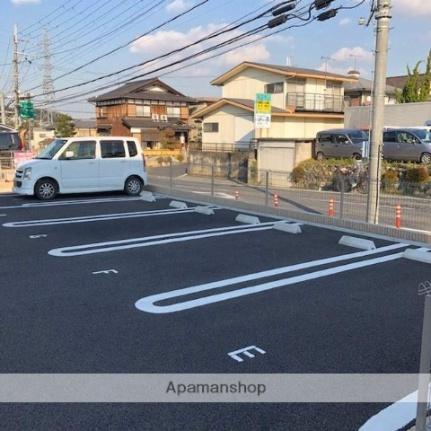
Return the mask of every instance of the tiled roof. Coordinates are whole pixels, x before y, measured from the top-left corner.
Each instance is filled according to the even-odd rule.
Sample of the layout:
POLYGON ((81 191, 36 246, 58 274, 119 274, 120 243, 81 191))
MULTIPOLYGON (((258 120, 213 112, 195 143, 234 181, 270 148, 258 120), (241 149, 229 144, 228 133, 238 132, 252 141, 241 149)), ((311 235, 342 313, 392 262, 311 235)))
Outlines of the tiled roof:
POLYGON ((157 128, 161 130, 167 128, 171 128, 178 131, 188 131, 191 127, 187 124, 175 119, 170 118, 168 121, 154 121, 150 119, 137 117, 124 117, 123 122, 127 127, 132 128, 153 128, 151 129, 157 128))
POLYGON ((163 82, 156 78, 150 79, 142 80, 126 84, 113 90, 98 96, 89 99, 90 102, 95 102, 127 98, 131 99, 148 100, 152 100, 184 102, 192 102, 195 100, 188 97, 177 91, 163 82), (167 92, 153 91, 148 91, 147 87, 152 84, 161 85, 159 86, 166 88, 167 92))
MULTIPOLYGON (((357 78, 359 79, 355 82, 346 82, 344 86, 346 96, 350 92, 368 91, 372 91, 373 82, 370 80, 363 78, 357 78)), ((386 94, 395 94, 396 92, 396 88, 390 85, 386 85, 386 94)))

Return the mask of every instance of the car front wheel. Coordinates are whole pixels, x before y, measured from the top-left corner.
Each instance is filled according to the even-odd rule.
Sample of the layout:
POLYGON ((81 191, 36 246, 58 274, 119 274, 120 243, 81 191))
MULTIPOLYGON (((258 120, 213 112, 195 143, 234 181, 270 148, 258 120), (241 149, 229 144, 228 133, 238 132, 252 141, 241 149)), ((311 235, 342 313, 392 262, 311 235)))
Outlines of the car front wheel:
POLYGON ((36 197, 40 200, 51 200, 55 198, 58 192, 58 187, 57 183, 53 180, 49 178, 41 179, 36 183, 34 190, 36 197))
POLYGON ((126 180, 124 190, 127 195, 132 196, 137 196, 142 192, 143 188, 143 183, 142 181, 139 177, 133 176, 131 177, 130 177, 126 180))

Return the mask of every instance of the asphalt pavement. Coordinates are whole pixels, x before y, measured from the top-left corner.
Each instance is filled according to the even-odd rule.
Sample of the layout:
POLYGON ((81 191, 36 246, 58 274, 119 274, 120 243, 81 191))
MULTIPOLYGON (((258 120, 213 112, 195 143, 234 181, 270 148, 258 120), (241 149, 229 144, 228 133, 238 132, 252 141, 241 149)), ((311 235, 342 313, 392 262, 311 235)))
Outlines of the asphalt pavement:
MULTIPOLYGON (((356 256, 358 250, 337 244, 342 232, 304 225, 302 235, 292 235, 272 229, 273 218, 261 218, 259 226, 241 225, 235 221, 236 212, 218 207, 211 217, 188 210, 175 210, 169 207, 169 199, 161 198, 151 203, 117 194, 63 196, 53 203, 39 203, 33 199, 4 195, 0 197, 0 266, 1 270, 0 337, 1 341, 0 372, 5 373, 416 373, 419 366, 423 297, 417 294, 418 284, 430 278, 429 265, 399 258, 366 265, 372 258, 390 256, 404 248, 388 240, 371 238, 379 249, 371 256, 356 256), (265 354, 240 362, 233 360, 228 353, 251 344, 265 350, 265 354), (202 286, 177 298, 171 292, 195 286, 202 286), (280 286, 265 290, 261 286, 270 281, 280 286), (333 270, 348 263, 354 267, 338 272, 333 270), (207 283, 224 282, 219 286, 206 289, 207 283), (151 300, 152 295, 166 294, 165 298, 151 300), (316 272, 328 269, 328 276, 316 272), (230 279, 255 274, 236 281, 230 279), (144 307, 136 307, 141 299, 144 307)), ((1 404, 0 430, 202 430, 357 430, 366 420, 387 406, 377 404, 1 404)))

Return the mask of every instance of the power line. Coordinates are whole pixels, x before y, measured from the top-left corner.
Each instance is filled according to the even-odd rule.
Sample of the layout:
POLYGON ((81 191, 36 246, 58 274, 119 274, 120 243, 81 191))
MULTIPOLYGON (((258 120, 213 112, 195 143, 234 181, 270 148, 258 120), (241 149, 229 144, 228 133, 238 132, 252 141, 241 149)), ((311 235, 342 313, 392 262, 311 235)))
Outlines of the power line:
MULTIPOLYGON (((148 35, 153 32, 177 20, 183 16, 189 13, 205 4, 211 0, 202 0, 201 2, 191 7, 184 12, 180 13, 175 16, 152 28, 144 33, 121 45, 75 68, 68 72, 58 76, 54 78, 54 82, 55 81, 69 75, 86 67, 128 46, 143 37, 148 35)), ((27 91, 32 91, 40 87, 36 86, 27 91)), ((58 91, 64 91, 62 88, 58 91)), ((96 79, 102 79, 101 77, 96 79)))
MULTIPOLYGON (((141 67, 156 60, 159 60, 181 52, 198 44, 215 38, 227 33, 231 32, 243 26, 259 19, 263 17, 265 13, 263 13, 226 29, 224 26, 222 30, 215 31, 206 36, 188 44, 151 59, 139 63, 101 76, 75 85, 62 88, 56 91, 60 92, 67 90, 92 83, 109 77, 117 75, 135 68, 141 67)), ((267 24, 250 30, 254 32, 267 27, 267 24)), ((205 4, 208 0, 203 0, 200 4, 205 4)), ((40 96, 44 93, 33 96, 36 97, 40 96)))
MULTIPOLYGON (((60 100, 63 102, 87 95, 93 93, 96 91, 104 90, 112 87, 116 85, 123 84, 159 71, 184 62, 212 51, 231 44, 245 37, 249 36, 262 30, 262 26, 230 39, 226 41, 184 58, 161 67, 133 77, 133 78, 127 80, 109 84, 92 90, 65 96, 60 100)), ((196 62, 177 68, 166 73, 164 75, 183 69, 219 56, 234 49, 257 42, 273 35, 291 28, 301 27, 310 23, 319 18, 319 14, 311 19, 311 11, 314 4, 311 4, 301 9, 309 9, 304 13, 309 15, 309 21, 305 22, 301 24, 293 25, 283 28, 262 36, 259 38, 229 49, 210 57, 206 57, 196 62)), ((356 6, 356 7, 363 3, 363 1, 356 6)), ((149 61, 154 62, 154 59, 149 61)), ((295 17, 289 18, 294 19, 295 17)))
MULTIPOLYGON (((102 86, 102 87, 97 88, 96 91, 104 90, 111 87, 129 82, 136 79, 144 77, 177 64, 184 62, 196 57, 201 56, 212 51, 231 44, 236 42, 242 39, 253 35, 267 28, 267 25, 263 25, 251 30, 247 32, 205 49, 181 59, 142 74, 137 75, 132 78, 102 86)), ((62 101, 74 99, 74 98, 93 93, 95 90, 92 90, 74 94, 70 96, 66 96, 61 99, 62 101)), ((206 58, 201 61, 206 61, 210 58, 206 58)), ((150 62, 154 62, 155 59, 147 61, 150 62)), ((270 34, 275 34, 281 32, 279 31, 270 34)), ((75 88, 81 86, 79 85, 75 86, 75 88)), ((256 41, 252 41, 249 43, 253 43, 256 41)), ((228 52, 232 49, 230 49, 225 52, 228 52)))
POLYGON ((43 27, 48 26, 54 22, 58 17, 56 16, 49 21, 48 22, 44 22, 44 20, 54 13, 54 12, 59 11, 63 14, 69 11, 69 10, 73 10, 78 4, 82 3, 83 0, 77 0, 68 7, 66 9, 64 3, 58 7, 53 11, 35 23, 29 26, 25 32, 21 33, 21 35, 26 37, 36 32, 40 32, 43 27), (30 30, 33 26, 39 24, 39 28, 32 30, 30 30), (65 9, 62 12, 61 9, 65 9))

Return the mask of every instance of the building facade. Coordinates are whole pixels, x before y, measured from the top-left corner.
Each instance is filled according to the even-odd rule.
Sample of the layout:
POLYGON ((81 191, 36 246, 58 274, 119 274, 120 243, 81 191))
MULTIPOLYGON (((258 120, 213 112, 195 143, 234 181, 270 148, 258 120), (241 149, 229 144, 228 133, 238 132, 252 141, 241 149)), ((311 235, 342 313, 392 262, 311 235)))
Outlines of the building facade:
MULTIPOLYGON (((373 81, 360 77, 360 73, 357 71, 350 71, 348 75, 357 80, 353 82, 346 82, 344 87, 345 102, 347 106, 367 106, 372 104, 373 98, 373 81)), ((385 94, 385 104, 393 104, 397 103, 396 96, 397 89, 390 85, 386 85, 385 94)))
POLYGON ((344 83, 354 79, 345 76, 313 70, 283 66, 244 62, 212 81, 212 84, 222 87, 222 98, 216 103, 194 113, 193 118, 201 118, 203 123, 202 140, 202 150, 207 151, 228 151, 243 150, 264 140, 273 139, 280 140, 313 140, 318 131, 330 128, 343 127, 344 121, 344 83), (254 101, 257 93, 271 93, 272 116, 271 127, 267 129, 254 129, 254 101))
POLYGON ((132 136, 138 139, 145 145, 151 148, 155 148, 166 145, 173 146, 184 146, 188 143, 189 125, 189 107, 193 100, 169 86, 157 78, 129 83, 107 93, 100 95, 89 100, 96 108, 96 120, 97 134, 102 135, 132 136))

